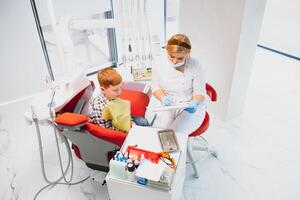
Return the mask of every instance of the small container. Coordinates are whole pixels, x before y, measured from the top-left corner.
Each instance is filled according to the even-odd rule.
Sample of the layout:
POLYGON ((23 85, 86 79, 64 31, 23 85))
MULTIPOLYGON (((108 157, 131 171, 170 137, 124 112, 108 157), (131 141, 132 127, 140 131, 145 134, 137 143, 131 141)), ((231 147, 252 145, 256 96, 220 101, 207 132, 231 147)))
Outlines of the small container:
POLYGON ((126 170, 127 174, 127 179, 132 182, 134 182, 136 178, 135 175, 135 168, 136 170, 134 163, 135 162, 128 162, 127 165, 127 172, 126 170))
POLYGON ((145 157, 143 153, 142 153, 140 157, 140 161, 141 163, 144 158, 145 160, 145 157))
POLYGON ((129 156, 128 156, 130 160, 135 160, 135 157, 137 157, 133 154, 129 154, 129 156))
POLYGON ((134 160, 135 168, 137 169, 140 163, 139 160, 134 160))
POLYGON ((137 177, 137 183, 143 185, 147 185, 148 184, 148 180, 145 178, 137 177))
POLYGON ((109 171, 110 176, 112 176, 112 177, 124 180, 128 179, 127 178, 127 174, 125 170, 126 166, 126 163, 125 162, 121 162, 118 157, 116 160, 110 160, 109 165, 110 170, 109 171))

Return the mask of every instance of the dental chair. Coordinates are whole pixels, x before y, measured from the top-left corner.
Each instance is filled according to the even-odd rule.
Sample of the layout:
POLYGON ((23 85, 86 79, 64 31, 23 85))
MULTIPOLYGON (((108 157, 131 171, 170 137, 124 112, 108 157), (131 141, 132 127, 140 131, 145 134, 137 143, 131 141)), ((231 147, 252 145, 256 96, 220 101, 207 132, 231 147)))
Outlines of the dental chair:
MULTIPOLYGON (((59 113, 56 113, 56 117, 55 121, 60 132, 62 134, 68 138, 72 143, 72 148, 74 151, 76 156, 85 162, 88 167, 94 169, 107 172, 109 169, 109 160, 114 154, 114 152, 120 148, 126 138, 127 134, 122 132, 101 127, 88 121, 88 112, 89 102, 92 98, 94 87, 93 83, 92 83, 73 98, 63 107, 59 113)), ((120 97, 131 102, 131 116, 144 116, 149 100, 149 96, 143 92, 126 89, 122 89, 120 97)))
MULTIPOLYGON (((206 140, 202 135, 209 128, 210 118, 208 112, 206 112, 205 117, 201 125, 200 125, 198 129, 197 129, 189 135, 187 147, 187 154, 189 158, 189 160, 191 161, 187 162, 191 164, 194 171, 194 176, 199 179, 199 173, 197 168, 196 163, 205 159, 208 155, 213 155, 211 156, 217 157, 217 152, 210 146, 206 140), (196 160, 195 157, 196 150, 198 150, 204 152, 204 153, 200 158, 196 160), (198 145, 192 145, 195 140, 198 142, 198 145)), ((212 102, 216 102, 217 100, 217 93, 216 91, 210 84, 206 83, 206 88, 207 94, 212 102)))
MULTIPOLYGON (((94 86, 92 82, 92 83, 73 98, 61 109, 59 113, 56 113, 57 116, 55 120, 60 133, 67 137, 72 143, 72 148, 74 151, 76 156, 85 162, 88 167, 102 171, 109 171, 109 159, 113 156, 115 151, 121 147, 126 138, 127 134, 119 131, 103 128, 95 124, 90 123, 87 116, 88 112, 89 101, 92 97, 94 86)), ((199 178, 199 174, 196 165, 197 162, 203 159, 210 154, 216 157, 217 153, 210 148, 206 140, 201 135, 208 129, 210 120, 209 114, 206 112, 205 118, 199 128, 189 135, 187 149, 187 153, 195 173, 195 177, 199 178), (192 143, 195 138, 198 138, 204 142, 204 146, 193 147, 192 143), (201 159, 196 160, 194 154, 196 150, 200 150, 206 152, 201 159)), ((141 91, 135 91, 128 89, 122 89, 120 97, 131 102, 131 116, 144 116, 149 100, 149 96, 141 91)), ((206 84, 207 95, 208 95, 213 103, 217 100, 217 94, 214 88, 210 85, 206 84)))

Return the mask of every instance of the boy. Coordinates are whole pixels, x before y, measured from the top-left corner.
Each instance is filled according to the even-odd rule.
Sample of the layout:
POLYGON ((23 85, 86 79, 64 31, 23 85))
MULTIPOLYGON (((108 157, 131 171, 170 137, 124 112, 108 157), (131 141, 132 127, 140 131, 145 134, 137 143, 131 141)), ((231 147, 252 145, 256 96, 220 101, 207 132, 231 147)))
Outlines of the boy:
MULTIPOLYGON (((110 67, 109 67, 99 71, 97 76, 100 87, 102 92, 98 97, 94 98, 90 105, 89 121, 93 123, 97 124, 102 127, 117 130, 119 130, 115 127, 114 127, 111 120, 107 120, 103 118, 103 113, 104 109, 108 103, 108 102, 117 98, 120 96, 121 92, 122 77, 120 75, 116 70, 110 67)), ((134 121, 137 125, 145 126, 149 125, 148 121, 144 118, 140 117, 136 117, 132 116, 132 117, 134 121)))

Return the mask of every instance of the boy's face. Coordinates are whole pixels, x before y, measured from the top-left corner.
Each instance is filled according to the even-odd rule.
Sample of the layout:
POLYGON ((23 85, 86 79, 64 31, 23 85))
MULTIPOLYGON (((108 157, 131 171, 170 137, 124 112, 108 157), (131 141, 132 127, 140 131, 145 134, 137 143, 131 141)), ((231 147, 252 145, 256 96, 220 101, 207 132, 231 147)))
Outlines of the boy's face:
POLYGON ((108 87, 107 88, 101 87, 101 89, 104 95, 109 99, 114 99, 120 96, 121 92, 121 82, 120 84, 113 86, 111 85, 108 87))

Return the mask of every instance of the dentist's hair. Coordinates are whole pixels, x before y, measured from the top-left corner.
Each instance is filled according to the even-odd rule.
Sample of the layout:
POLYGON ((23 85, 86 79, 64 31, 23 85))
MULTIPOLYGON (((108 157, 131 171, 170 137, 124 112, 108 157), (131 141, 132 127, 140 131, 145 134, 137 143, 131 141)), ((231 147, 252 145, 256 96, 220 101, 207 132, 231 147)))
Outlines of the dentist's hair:
POLYGON ((110 86, 115 86, 121 83, 122 82, 122 78, 120 74, 114 69, 110 67, 108 67, 99 71, 97 75, 98 81, 101 87, 108 88, 110 86))
POLYGON ((190 53, 191 49, 191 43, 189 39, 186 35, 182 34, 178 34, 174 35, 168 40, 166 48, 168 52, 181 52, 190 53))

